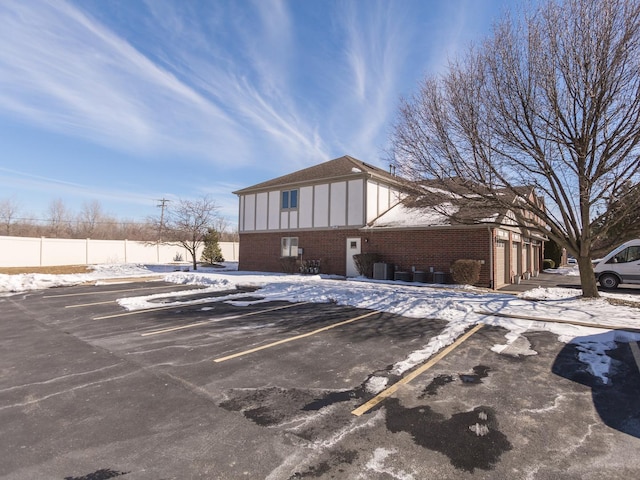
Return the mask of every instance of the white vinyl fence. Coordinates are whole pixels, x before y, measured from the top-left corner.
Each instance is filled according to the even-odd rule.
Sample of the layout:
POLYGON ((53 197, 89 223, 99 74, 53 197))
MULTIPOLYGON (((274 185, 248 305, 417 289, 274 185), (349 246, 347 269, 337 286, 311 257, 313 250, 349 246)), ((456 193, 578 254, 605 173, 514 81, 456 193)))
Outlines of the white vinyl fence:
MULTIPOLYGON (((191 256, 184 248, 176 245, 154 244, 139 241, 115 240, 67 239, 0 236, 0 267, 18 267, 96 264, 143 263, 167 263, 174 262, 177 257, 186 262, 191 262, 191 256)), ((219 242, 220 247, 225 261, 238 261, 238 242, 219 242)), ((197 258, 199 262, 201 256, 202 246, 198 252, 197 258)))

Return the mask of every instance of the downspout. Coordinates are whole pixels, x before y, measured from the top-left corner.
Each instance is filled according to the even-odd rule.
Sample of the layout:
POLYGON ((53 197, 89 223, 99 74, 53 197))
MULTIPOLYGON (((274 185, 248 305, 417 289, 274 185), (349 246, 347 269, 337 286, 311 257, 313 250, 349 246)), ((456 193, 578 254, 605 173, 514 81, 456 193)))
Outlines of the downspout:
POLYGON ((492 227, 488 226, 489 238, 489 242, 490 246, 489 251, 489 288, 493 290, 496 285, 494 277, 494 238, 493 234, 492 227))

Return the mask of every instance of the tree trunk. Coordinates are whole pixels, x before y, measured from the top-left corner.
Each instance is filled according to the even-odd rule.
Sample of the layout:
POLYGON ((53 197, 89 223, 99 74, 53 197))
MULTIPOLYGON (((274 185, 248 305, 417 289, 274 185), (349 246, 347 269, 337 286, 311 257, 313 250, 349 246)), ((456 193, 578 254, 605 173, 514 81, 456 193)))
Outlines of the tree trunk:
POLYGON ((597 298, 600 296, 597 287, 592 262, 590 257, 585 257, 579 256, 577 260, 580 272, 581 284, 584 298, 597 298))

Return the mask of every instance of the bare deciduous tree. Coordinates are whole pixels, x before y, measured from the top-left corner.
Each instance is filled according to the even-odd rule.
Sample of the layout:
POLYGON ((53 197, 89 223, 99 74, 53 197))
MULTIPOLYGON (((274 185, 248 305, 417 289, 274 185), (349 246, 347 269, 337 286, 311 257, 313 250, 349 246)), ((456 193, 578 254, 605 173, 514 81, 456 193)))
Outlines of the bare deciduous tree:
POLYGON ((626 239, 640 236, 640 182, 634 185, 630 182, 625 182, 618 186, 612 196, 608 197, 606 205, 598 215, 593 223, 593 229, 597 234, 597 238, 594 242, 594 256, 602 256, 626 239))
POLYGON ((213 227, 214 229, 218 234, 220 236, 224 233, 228 231, 230 227, 230 224, 227 218, 217 215, 214 221, 213 227))
MULTIPOLYGON (((209 229, 216 223, 218 206, 208 195, 194 200, 180 199, 170 205, 164 214, 162 234, 162 242, 179 245, 183 247, 188 251, 192 258, 193 269, 197 271, 197 251, 202 244, 209 229)), ((155 221, 160 222, 159 218, 155 221)))
POLYGON ((239 242, 239 236, 237 228, 233 228, 224 231, 220 233, 220 241, 229 242, 239 242))
POLYGON ((14 222, 16 217, 19 210, 18 202, 11 198, 0 200, 0 222, 2 222, 3 230, 4 230, 3 235, 10 235, 12 223, 14 222))
POLYGON ((64 237, 69 237, 71 233, 71 214, 62 200, 59 198, 51 201, 49 205, 47 218, 49 223, 50 234, 53 238, 64 237))
POLYGON ((78 215, 77 220, 77 235, 88 238, 95 238, 94 234, 101 223, 105 221, 105 216, 103 212, 101 204, 96 200, 89 202, 84 202, 81 211, 78 215))
MULTIPOLYGON (((415 96, 403 102, 393 136, 393 158, 412 180, 429 180, 444 187, 455 177, 465 183, 461 201, 482 199, 485 205, 497 208, 513 208, 514 197, 547 224, 546 234, 578 259, 584 297, 598 297, 591 259, 593 245, 629 218, 622 215, 611 215, 611 205, 626 205, 625 185, 638 185, 640 174, 640 0, 551 0, 525 15, 519 23, 508 18, 497 25, 492 36, 479 46, 470 49, 465 57, 451 64, 445 75, 426 79, 415 96), (522 196, 520 186, 533 188, 545 198, 546 209, 532 197, 522 196)), ((525 212, 517 209, 513 212, 521 224, 528 224, 525 212)), ((638 224, 620 237, 638 235, 638 224)))

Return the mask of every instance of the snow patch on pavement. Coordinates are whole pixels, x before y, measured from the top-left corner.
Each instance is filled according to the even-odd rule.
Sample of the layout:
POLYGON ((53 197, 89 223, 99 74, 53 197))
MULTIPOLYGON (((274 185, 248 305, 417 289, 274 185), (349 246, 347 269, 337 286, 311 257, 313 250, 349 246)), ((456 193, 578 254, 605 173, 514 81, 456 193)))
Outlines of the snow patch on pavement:
POLYGON ((375 395, 379 393, 385 389, 388 383, 388 378, 384 377, 377 376, 373 376, 368 379, 365 385, 365 390, 369 393, 375 395))
POLYGON ((503 345, 495 345, 490 349, 498 354, 507 355, 515 357, 537 355, 536 351, 532 349, 529 340, 520 333, 514 329, 506 334, 507 343, 503 345))
POLYGON ((378 447, 374 451, 371 459, 367 462, 365 466, 368 470, 389 475, 392 478, 400 480, 414 480, 414 476, 401 470, 398 471, 394 469, 385 466, 385 461, 390 457, 396 458, 397 449, 389 449, 378 447))

